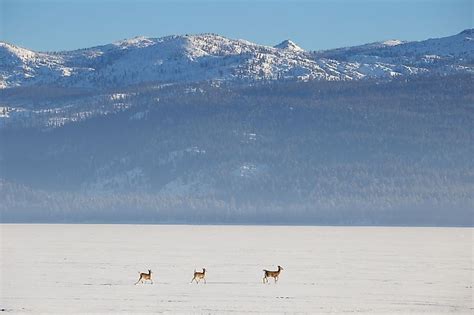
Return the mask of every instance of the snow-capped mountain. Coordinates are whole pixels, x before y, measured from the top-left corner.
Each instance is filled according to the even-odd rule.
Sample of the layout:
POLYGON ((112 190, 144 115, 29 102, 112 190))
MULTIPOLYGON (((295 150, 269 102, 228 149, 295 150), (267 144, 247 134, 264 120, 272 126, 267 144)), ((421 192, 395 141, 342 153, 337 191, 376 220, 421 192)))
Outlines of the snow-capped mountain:
POLYGON ((274 46, 276 48, 280 49, 284 49, 292 51, 298 51, 300 52, 305 50, 303 49, 297 45, 297 44, 290 40, 285 40, 279 44, 274 46))
POLYGON ((456 35, 416 42, 406 42, 398 40, 390 40, 372 43, 359 46, 342 48, 324 51, 317 53, 320 58, 334 59, 340 62, 353 62, 357 63, 393 65, 395 69, 402 67, 419 72, 451 73, 458 71, 468 71, 472 72, 472 63, 474 59, 474 29, 467 29, 456 35))
POLYGON ((406 42, 398 40, 391 40, 359 46, 309 53, 288 39, 273 47, 259 45, 243 40, 235 40, 212 34, 173 36, 158 38, 137 37, 101 46, 78 50, 52 53, 36 52, 0 41, 0 88, 42 85, 52 86, 97 88, 106 87, 120 87, 148 82, 177 82, 226 81, 249 82, 267 80, 352 80, 368 78, 390 78, 395 76, 432 73, 441 74, 460 72, 473 72, 474 46, 473 28, 453 36, 416 42, 406 42))
POLYGON ((391 40, 325 51, 307 51, 288 39, 272 48, 211 34, 155 38, 137 37, 102 46, 66 52, 36 52, 0 42, 0 133, 0 221, 44 220, 54 218, 92 222, 106 218, 163 222, 281 222, 339 224, 393 224, 472 225, 472 185, 465 174, 473 174, 472 155, 472 74, 474 70, 473 30, 467 30, 453 36, 417 42, 391 40))

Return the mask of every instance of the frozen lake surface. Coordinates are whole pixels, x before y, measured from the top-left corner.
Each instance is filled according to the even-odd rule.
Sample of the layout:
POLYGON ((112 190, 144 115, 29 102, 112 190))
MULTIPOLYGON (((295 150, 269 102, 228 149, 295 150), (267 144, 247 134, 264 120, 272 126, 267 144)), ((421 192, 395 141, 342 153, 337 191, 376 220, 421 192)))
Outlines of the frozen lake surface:
POLYGON ((42 313, 214 313, 218 314, 250 312, 257 313, 417 313, 435 314, 452 312, 469 314, 473 313, 473 228, 309 227, 227 226, 117 225, 0 225, 1 232, 0 283, 0 308, 7 312, 42 313), (278 284, 262 284, 263 269, 275 269, 277 265, 284 266, 278 284), (194 269, 207 268, 207 284, 190 284, 194 269), (138 278, 138 271, 154 271, 154 284, 134 285, 138 278))

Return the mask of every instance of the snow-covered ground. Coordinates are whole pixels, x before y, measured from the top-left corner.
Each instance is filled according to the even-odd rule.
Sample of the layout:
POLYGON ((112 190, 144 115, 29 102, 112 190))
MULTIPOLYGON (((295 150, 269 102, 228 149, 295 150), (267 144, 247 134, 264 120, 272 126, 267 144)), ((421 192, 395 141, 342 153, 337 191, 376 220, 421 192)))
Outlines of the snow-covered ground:
POLYGON ((473 313, 473 229, 465 228, 310 227, 218 226, 124 225, 0 225, 1 249, 0 308, 8 312, 43 313, 148 313, 284 313, 371 313, 375 314, 396 313, 473 313), (279 283, 262 284, 262 268, 273 269, 279 264, 284 267, 279 283), (194 270, 205 266, 208 272, 207 284, 189 284, 194 270), (154 284, 134 285, 140 271, 154 271, 154 284))

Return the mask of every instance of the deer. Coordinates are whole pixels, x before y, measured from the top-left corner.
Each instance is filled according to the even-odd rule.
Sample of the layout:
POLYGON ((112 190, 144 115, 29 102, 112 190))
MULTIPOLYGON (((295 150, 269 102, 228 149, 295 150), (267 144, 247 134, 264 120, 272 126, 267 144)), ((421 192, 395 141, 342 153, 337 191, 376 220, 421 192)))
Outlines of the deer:
POLYGON ((268 278, 270 277, 274 278, 275 283, 277 283, 279 276, 280 272, 284 269, 280 266, 278 266, 278 270, 276 271, 272 271, 264 269, 263 271, 264 271, 263 283, 269 283, 269 282, 268 278))
POLYGON ((191 279, 191 284, 195 280, 197 285, 202 278, 204 281, 204 283, 207 283, 205 277, 206 269, 204 268, 202 268, 203 271, 201 272, 196 272, 198 271, 194 270, 194 275, 192 281, 191 279))
POLYGON ((150 270, 148 270, 148 273, 141 272, 137 272, 139 273, 139 279, 135 284, 136 286, 139 282, 144 283, 144 280, 150 280, 151 282, 151 284, 153 284, 152 275, 152 271, 150 270))

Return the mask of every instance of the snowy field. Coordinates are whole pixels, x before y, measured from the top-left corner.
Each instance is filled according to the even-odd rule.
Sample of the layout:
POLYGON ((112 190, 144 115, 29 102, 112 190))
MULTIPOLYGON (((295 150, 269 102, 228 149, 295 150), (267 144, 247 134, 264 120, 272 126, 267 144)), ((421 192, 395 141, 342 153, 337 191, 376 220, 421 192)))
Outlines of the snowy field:
POLYGON ((390 228, 368 227, 287 227, 231 226, 113 225, 0 225, 1 232, 0 281, 0 308, 13 313, 230 313, 370 313, 375 314, 398 313, 458 313, 471 314, 473 310, 473 228, 390 228), (275 269, 277 264, 284 267, 278 284, 262 284, 263 269, 275 269), (207 268, 207 284, 190 284, 194 269, 207 268), (138 278, 138 271, 154 271, 154 284, 133 285, 138 278))

